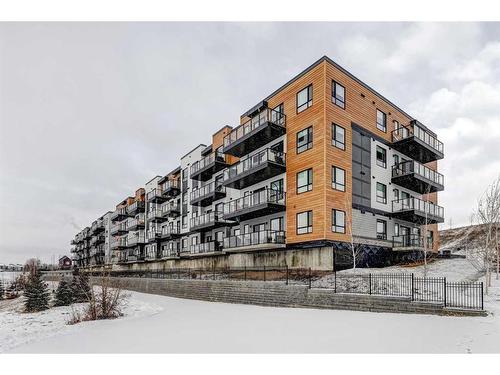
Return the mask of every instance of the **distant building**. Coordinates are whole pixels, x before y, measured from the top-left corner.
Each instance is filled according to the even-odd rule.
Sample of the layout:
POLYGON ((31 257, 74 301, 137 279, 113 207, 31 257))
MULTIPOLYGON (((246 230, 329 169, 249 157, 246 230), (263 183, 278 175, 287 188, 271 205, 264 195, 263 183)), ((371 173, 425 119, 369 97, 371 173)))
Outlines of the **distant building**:
POLYGON ((71 269, 72 265, 72 261, 68 256, 64 256, 59 259, 59 268, 64 270, 71 269))

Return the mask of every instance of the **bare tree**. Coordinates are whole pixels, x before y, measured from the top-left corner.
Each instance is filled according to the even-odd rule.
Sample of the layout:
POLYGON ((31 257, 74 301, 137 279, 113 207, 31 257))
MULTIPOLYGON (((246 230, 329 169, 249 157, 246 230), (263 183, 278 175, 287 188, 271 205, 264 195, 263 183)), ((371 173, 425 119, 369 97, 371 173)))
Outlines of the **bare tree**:
POLYGON ((356 264, 357 266, 358 259, 361 254, 362 250, 362 246, 356 246, 354 242, 353 228, 352 211, 352 206, 350 198, 345 198, 345 227, 347 231, 346 233, 349 237, 350 257, 352 260, 353 265, 353 269, 356 269, 356 264), (351 212, 350 216, 347 212, 351 212))
MULTIPOLYGON (((423 247, 424 269, 424 277, 428 276, 427 275, 427 266, 428 244, 428 228, 429 220, 428 215, 432 202, 429 201, 429 196, 431 187, 430 183, 426 188, 425 193, 421 196, 424 203, 424 207, 425 215, 423 227, 423 235, 421 229, 420 232, 423 239, 423 247)), ((451 223, 450 226, 451 228, 451 223)))
POLYGON ((478 200, 478 205, 474 217, 478 224, 479 235, 476 242, 478 244, 468 251, 469 260, 480 270, 485 272, 486 281, 485 286, 485 291, 487 295, 491 285, 491 273, 495 259, 497 260, 497 278, 498 276, 498 260, 499 256, 498 239, 498 235, 500 216, 500 174, 478 200))

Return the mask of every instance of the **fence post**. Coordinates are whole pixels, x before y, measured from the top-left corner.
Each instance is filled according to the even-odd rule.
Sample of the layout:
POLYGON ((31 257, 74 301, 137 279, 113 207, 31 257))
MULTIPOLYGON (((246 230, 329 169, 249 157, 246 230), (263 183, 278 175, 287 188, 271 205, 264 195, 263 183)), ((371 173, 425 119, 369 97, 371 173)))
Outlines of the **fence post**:
POLYGON ((309 266, 309 289, 311 289, 311 269, 309 266))
POLYGON ((480 283, 481 287, 481 310, 484 310, 484 301, 483 286, 483 282, 480 283))
POLYGON ((217 279, 216 278, 215 273, 215 262, 213 265, 213 280, 217 279))
POLYGON ((414 275, 412 272, 411 277, 411 301, 414 301, 414 275))
POLYGON ((263 272, 264 279, 264 283, 266 280, 266 269, 265 264, 263 268, 264 274, 263 272))
POLYGON ((246 282, 247 278, 247 269, 245 264, 244 269, 244 279, 246 282))
POLYGON ((336 271, 334 271, 334 293, 337 293, 337 284, 336 271))
POLYGON ((372 282, 371 273, 369 273, 369 295, 373 294, 372 293, 372 282))
POLYGON ((288 266, 286 266, 286 285, 290 284, 289 283, 289 275, 288 266))
POLYGON ((446 277, 444 277, 444 284, 443 282, 444 288, 444 307, 448 306, 447 305, 446 301, 447 297, 446 288, 447 290, 446 285, 446 277))

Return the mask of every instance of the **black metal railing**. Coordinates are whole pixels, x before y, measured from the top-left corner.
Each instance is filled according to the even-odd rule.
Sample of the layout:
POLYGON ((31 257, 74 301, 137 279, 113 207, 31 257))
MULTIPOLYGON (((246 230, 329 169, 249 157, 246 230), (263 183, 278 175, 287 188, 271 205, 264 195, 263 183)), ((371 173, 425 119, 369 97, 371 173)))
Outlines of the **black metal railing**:
POLYGON ((228 202, 224 204, 224 215, 232 215, 238 212, 250 209, 257 206, 268 203, 273 204, 285 205, 285 192, 277 190, 266 188, 266 189, 259 191, 253 193, 243 197, 228 202))
POLYGON ((265 230, 251 233, 247 233, 234 236, 230 236, 223 239, 224 249, 232 248, 248 246, 252 246, 268 244, 285 244, 286 235, 286 231, 265 230))
POLYGON ((272 149, 265 149, 260 151, 241 160, 237 163, 229 167, 224 170, 224 181, 230 180, 256 168, 265 163, 270 162, 284 166, 286 165, 286 154, 272 149))
MULTIPOLYGON (((416 234, 409 234, 403 235, 393 236, 393 247, 396 248, 410 247, 415 248, 424 248, 424 239, 422 235, 416 234)), ((427 238, 427 249, 433 249, 433 238, 427 238)))
POLYGON ((392 212, 394 213, 413 210, 420 212, 422 216, 427 215, 442 219, 444 218, 444 208, 429 201, 425 201, 421 199, 414 197, 410 197, 408 198, 404 198, 397 200, 392 201, 392 212))
POLYGON ((174 190, 180 190, 180 184, 179 180, 168 180, 161 184, 160 188, 162 192, 162 194, 164 194, 172 192, 174 190))
POLYGON ((216 162, 217 161, 223 163, 225 163, 225 156, 222 152, 216 151, 215 151, 200 160, 196 162, 191 166, 190 173, 192 175, 216 162))
POLYGON ((417 138, 426 144, 433 149, 440 153, 444 153, 444 147, 442 142, 428 132, 422 127, 418 125, 418 121, 413 121, 407 126, 402 126, 392 131, 392 141, 395 142, 400 141, 413 136, 417 138))
POLYGON ((441 174, 414 160, 406 160, 408 161, 401 162, 397 164, 392 167, 392 178, 402 176, 413 173, 430 181, 436 184, 440 185, 444 185, 444 176, 441 174))
MULTIPOLYGON (((420 277, 410 273, 392 273, 382 274, 323 271, 312 270, 311 268, 291 268, 284 266, 270 266, 268 267, 242 267, 220 268, 166 268, 153 271, 138 271, 134 270, 120 271, 111 271, 110 276, 115 277, 127 277, 173 279, 250 281, 273 282, 288 285, 296 285, 317 288, 327 289, 334 293, 355 294, 397 297, 401 298, 408 302, 422 302, 433 303, 444 307, 474 310, 484 310, 483 282, 448 282, 445 277, 420 277)), ((96 276, 100 276, 99 272, 90 273, 96 276)))
POLYGON ((221 222, 226 222, 223 218, 223 214, 222 212, 212 211, 212 212, 195 217, 191 218, 190 223, 191 228, 194 228, 202 226, 215 224, 221 222))
POLYGON ((246 122, 232 130, 233 131, 224 138, 224 147, 226 147, 237 141, 246 135, 269 122, 280 126, 285 127, 286 119, 285 115, 275 110, 271 109, 264 109, 258 114, 246 122))
POLYGON ((193 245, 191 245, 190 249, 190 253, 193 254, 197 254, 210 253, 222 250, 219 242, 217 241, 212 241, 208 242, 200 243, 193 245))
POLYGON ((206 185, 202 186, 197 189, 193 190, 190 195, 190 200, 193 201, 207 197, 214 194, 215 193, 226 193, 226 189, 223 185, 219 184, 216 184, 214 180, 213 182, 210 183, 206 185))

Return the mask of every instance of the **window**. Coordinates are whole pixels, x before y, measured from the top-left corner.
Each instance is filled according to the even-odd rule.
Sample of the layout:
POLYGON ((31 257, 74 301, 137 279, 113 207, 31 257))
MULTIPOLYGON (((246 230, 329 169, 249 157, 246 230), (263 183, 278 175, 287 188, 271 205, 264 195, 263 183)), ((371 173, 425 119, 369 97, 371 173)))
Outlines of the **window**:
POLYGON ((272 122, 279 124, 282 124, 284 116, 284 105, 285 104, 281 103, 273 109, 271 116, 272 122))
POLYGON ((428 240, 427 246, 428 248, 432 248, 433 246, 433 240, 434 238, 433 231, 428 231, 427 234, 427 242, 428 240))
POLYGON ((312 168, 311 168, 304 171, 297 173, 297 194, 303 193, 312 190, 312 186, 313 174, 312 168))
POLYGON ((270 222, 270 230, 275 231, 283 231, 284 229, 284 218, 282 217, 278 217, 280 218, 271 219, 270 222))
POLYGON ((398 121, 396 120, 393 121, 394 126, 394 130, 397 132, 400 128, 400 125, 398 121))
POLYGON ((297 154, 298 154, 312 148, 313 144, 313 137, 312 126, 309 127, 297 133, 296 144, 296 150, 297 154))
POLYGON ((182 239, 182 248, 185 249, 187 248, 187 240, 188 242, 187 238, 183 238, 185 239, 182 239))
POLYGON ((340 149, 345 150, 345 129, 342 127, 338 125, 334 124, 332 124, 332 145, 340 149))
POLYGON ((387 238, 387 222, 384 220, 377 220, 377 224, 376 228, 377 232, 377 239, 381 239, 386 240, 387 238))
POLYGON ((387 167, 387 158, 386 149, 383 148, 379 146, 377 146, 376 149, 376 162, 378 166, 385 168, 387 167))
POLYGON ((313 90, 312 92, 313 87, 312 84, 297 93, 297 113, 299 113, 312 106, 313 94, 313 90))
POLYGON ((336 190, 343 191, 345 191, 345 170, 338 167, 333 166, 332 169, 332 188, 336 190))
POLYGON ((377 182, 376 187, 376 199, 378 203, 381 203, 386 204, 387 202, 387 198, 386 185, 385 185, 381 183, 377 182))
POLYGON ((280 180, 274 181, 270 184, 270 189, 277 192, 283 192, 284 190, 284 184, 283 179, 278 179, 280 180))
POLYGON ((394 200, 398 201, 399 199, 399 189, 393 189, 394 199, 394 200))
POLYGON ((386 114, 378 109, 377 110, 377 129, 382 130, 380 131, 386 132, 387 130, 387 118, 386 114))
POLYGON ((333 209, 332 212, 332 231, 338 233, 345 233, 345 212, 340 210, 333 209))
POLYGON ((343 109, 345 109, 345 89, 342 85, 335 81, 332 81, 332 102, 343 109))
POLYGON ((182 228, 187 228, 187 215, 183 215, 181 221, 182 219, 182 228))
POLYGON ((192 237, 191 240, 191 245, 193 246, 198 244, 198 237, 192 237))
POLYGON ((396 237, 399 236, 400 230, 399 224, 397 223, 395 223, 394 226, 394 234, 396 237))
POLYGON ((394 167, 395 165, 396 167, 399 163, 399 155, 395 154, 393 154, 394 167))
POLYGON ((312 211, 305 211, 307 212, 298 213, 297 216, 297 234, 303 234, 312 233, 312 224, 313 216, 312 211))

